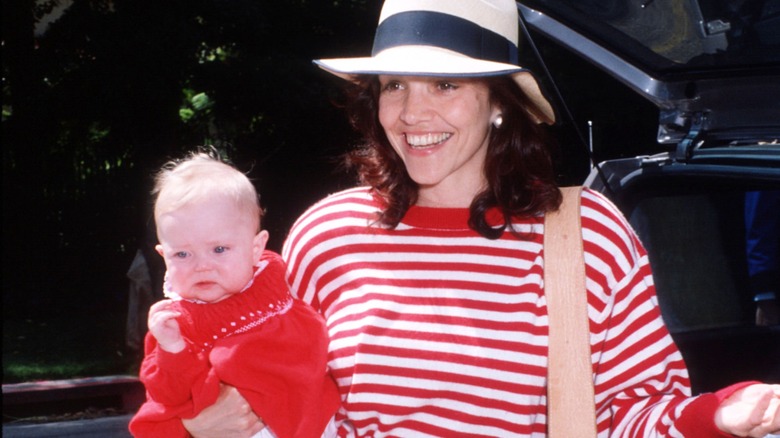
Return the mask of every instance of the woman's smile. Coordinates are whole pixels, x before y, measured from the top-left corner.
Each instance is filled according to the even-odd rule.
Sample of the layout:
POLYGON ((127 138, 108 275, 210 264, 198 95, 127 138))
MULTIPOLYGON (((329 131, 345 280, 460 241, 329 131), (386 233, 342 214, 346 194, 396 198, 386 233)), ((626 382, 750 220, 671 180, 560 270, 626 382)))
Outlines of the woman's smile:
POLYGON ((414 149, 427 149, 439 145, 451 137, 453 133, 444 132, 440 133, 416 134, 407 133, 404 135, 409 146, 414 149))

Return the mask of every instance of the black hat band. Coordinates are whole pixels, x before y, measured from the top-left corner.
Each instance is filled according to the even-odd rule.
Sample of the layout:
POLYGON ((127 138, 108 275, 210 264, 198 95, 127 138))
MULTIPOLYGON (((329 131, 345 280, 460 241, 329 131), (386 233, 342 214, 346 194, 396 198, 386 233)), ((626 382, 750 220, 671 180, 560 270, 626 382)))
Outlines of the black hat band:
POLYGON ((372 57, 386 49, 398 46, 415 45, 434 46, 451 50, 476 59, 518 65, 518 49, 516 45, 502 36, 480 26, 473 22, 451 15, 428 11, 410 11, 395 14, 382 21, 376 31, 372 53, 372 57))

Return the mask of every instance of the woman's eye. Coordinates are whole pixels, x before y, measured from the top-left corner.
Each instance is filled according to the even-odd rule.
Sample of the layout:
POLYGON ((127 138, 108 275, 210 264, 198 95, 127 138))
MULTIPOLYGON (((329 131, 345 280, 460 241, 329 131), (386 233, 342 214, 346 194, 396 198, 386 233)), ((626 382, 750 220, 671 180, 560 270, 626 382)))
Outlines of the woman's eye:
POLYGON ((444 91, 457 89, 458 87, 457 85, 451 82, 440 82, 439 81, 438 86, 439 89, 444 91))
POLYGON ((400 83, 396 81, 390 81, 382 86, 382 90, 385 91, 393 91, 401 89, 402 87, 400 83))

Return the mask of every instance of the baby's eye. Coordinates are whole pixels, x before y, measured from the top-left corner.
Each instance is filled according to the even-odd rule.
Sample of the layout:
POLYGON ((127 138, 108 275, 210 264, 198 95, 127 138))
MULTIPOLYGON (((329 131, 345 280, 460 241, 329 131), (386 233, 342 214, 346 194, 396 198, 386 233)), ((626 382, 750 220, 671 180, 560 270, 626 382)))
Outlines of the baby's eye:
POLYGON ((214 248, 214 252, 217 253, 222 253, 226 252, 228 248, 224 246, 218 246, 214 248))
POLYGON ((188 255, 188 253, 184 251, 177 251, 179 252, 175 252, 173 255, 174 258, 186 258, 188 255))

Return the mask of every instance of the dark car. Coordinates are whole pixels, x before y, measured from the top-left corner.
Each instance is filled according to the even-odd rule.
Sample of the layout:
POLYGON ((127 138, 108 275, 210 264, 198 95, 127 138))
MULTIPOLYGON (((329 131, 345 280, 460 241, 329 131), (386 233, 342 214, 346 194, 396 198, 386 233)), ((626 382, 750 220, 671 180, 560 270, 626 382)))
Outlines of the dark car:
MULTIPOLYGON (((780 296, 780 262, 778 251, 780 231, 780 1, 676 0, 527 0, 519 6, 530 43, 536 40, 571 52, 614 80, 612 86, 579 81, 579 87, 599 87, 581 106, 593 105, 624 88, 651 105, 653 112, 626 106, 612 108, 619 125, 651 124, 656 131, 653 141, 641 140, 639 130, 611 144, 585 141, 592 155, 600 157, 584 184, 606 195, 624 212, 648 250, 663 316, 689 367, 694 392, 711 391, 744 379, 780 383, 780 316, 777 309, 780 296)), ((583 124, 570 116, 565 98, 558 102, 560 124, 583 124)), ((542 78, 547 87, 557 90, 554 77, 542 78)), ((568 76, 586 74, 582 68, 568 76)))

